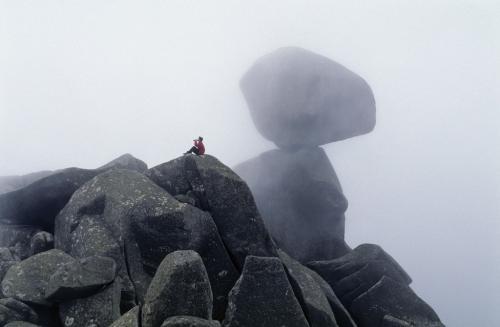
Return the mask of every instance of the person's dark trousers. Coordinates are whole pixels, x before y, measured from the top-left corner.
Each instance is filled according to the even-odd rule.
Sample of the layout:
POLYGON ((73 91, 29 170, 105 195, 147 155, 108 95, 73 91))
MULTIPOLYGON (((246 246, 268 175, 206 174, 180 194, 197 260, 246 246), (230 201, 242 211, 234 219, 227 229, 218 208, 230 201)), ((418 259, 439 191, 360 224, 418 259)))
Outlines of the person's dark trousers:
POLYGON ((199 149, 194 146, 191 149, 185 153, 186 154, 193 153, 197 155, 199 155, 199 149))

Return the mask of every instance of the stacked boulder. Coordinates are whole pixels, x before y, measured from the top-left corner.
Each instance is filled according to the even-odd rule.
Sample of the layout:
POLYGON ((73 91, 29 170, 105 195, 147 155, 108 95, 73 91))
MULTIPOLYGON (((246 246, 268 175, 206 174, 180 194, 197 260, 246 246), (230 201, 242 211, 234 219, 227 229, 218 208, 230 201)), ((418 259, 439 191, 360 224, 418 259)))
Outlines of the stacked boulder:
POLYGON ((258 130, 263 136, 277 145, 279 149, 266 152, 237 166, 235 170, 249 184, 261 212, 271 233, 279 246, 301 261, 330 259, 347 253, 349 249, 344 240, 345 212, 347 208, 347 201, 343 194, 341 185, 331 164, 321 145, 370 132, 375 126, 375 102, 371 89, 362 78, 341 65, 327 58, 299 48, 281 48, 257 61, 243 77, 240 84, 254 122, 258 130))
MULTIPOLYGON (((321 145, 371 132, 375 125, 375 101, 370 87, 362 78, 339 64, 325 57, 300 48, 282 48, 259 59, 242 78, 240 85, 256 127, 263 136, 276 144, 280 148, 266 152, 235 167, 235 171, 248 183, 268 229, 279 247, 290 255, 316 272, 313 277, 323 285, 325 280, 334 292, 327 291, 332 308, 340 307, 346 308, 359 326, 441 326, 439 319, 433 310, 409 288, 411 280, 398 263, 378 246, 366 244, 352 250, 344 241, 345 212, 348 204, 335 171, 321 145)), ((334 311, 342 326, 354 325, 353 321, 343 315, 343 311, 334 311)), ((293 260, 287 257, 284 262, 288 268, 293 260)))

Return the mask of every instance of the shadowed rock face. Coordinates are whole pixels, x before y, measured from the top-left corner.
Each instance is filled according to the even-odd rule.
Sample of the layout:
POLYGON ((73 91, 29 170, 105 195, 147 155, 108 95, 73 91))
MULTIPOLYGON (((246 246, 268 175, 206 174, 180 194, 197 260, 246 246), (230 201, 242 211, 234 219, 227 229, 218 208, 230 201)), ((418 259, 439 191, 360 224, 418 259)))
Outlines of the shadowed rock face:
POLYGON ((332 259, 345 254, 350 250, 344 241, 344 230, 345 220, 344 213, 347 208, 347 201, 342 192, 341 186, 334 170, 323 149, 315 146, 294 151, 284 150, 273 150, 266 152, 233 168, 248 184, 254 196, 260 212, 266 224, 278 246, 301 262, 332 259))
POLYGON ((148 289, 142 309, 142 327, 153 327, 160 326, 163 321, 170 317, 179 316, 192 316, 204 319, 212 319, 212 303, 213 297, 206 269, 200 256, 195 251, 176 251, 166 256, 160 265, 148 289))
POLYGON ((262 135, 282 148, 295 148, 303 146, 316 146, 371 132, 375 124, 375 101, 370 87, 361 77, 339 64, 325 57, 303 49, 292 47, 279 49, 257 60, 241 80, 240 85, 249 107, 252 118, 257 128, 262 135))
POLYGON ((229 298, 229 304, 225 320, 222 325, 226 327, 252 326, 269 327, 283 326, 292 327, 310 327, 288 280, 282 264, 278 258, 248 256, 246 260, 241 276, 231 291, 229 298))
MULTIPOLYGON (((117 263, 120 277, 125 281, 131 280, 133 286, 131 290, 123 289, 132 298, 136 297, 142 302, 152 276, 165 256, 175 250, 193 250, 199 253, 206 264, 214 295, 214 316, 220 318, 224 315, 227 299, 227 295, 239 275, 225 248, 210 214, 195 207, 179 202, 172 196, 143 175, 134 171, 116 169, 100 174, 79 189, 56 219, 55 238, 57 248, 63 249, 72 255, 79 258, 95 255, 112 257, 117 263)), ((128 308, 135 303, 130 303, 123 308, 128 308)))
POLYGON ((50 232, 54 229, 54 220, 56 216, 69 200, 72 194, 82 185, 97 175, 105 171, 118 168, 143 171, 147 169, 147 165, 143 162, 128 154, 126 154, 97 169, 68 168, 54 172, 48 176, 39 179, 23 188, 4 194, 0 194, 0 223, 36 226, 50 232))
POLYGON ((148 177, 172 195, 187 194, 192 194, 201 209, 210 212, 218 229, 222 239, 238 269, 242 268, 247 255, 266 256, 277 256, 275 247, 260 215, 251 192, 245 182, 228 167, 211 155, 196 156, 187 155, 152 168, 146 173, 148 177))

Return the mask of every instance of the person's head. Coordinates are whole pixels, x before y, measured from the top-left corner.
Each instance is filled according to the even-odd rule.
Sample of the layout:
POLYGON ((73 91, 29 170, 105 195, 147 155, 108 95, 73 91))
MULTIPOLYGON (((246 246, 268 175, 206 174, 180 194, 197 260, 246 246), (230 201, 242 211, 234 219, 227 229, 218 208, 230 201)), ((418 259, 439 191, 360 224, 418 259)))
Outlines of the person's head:
POLYGON ((201 141, 203 141, 203 137, 199 136, 198 140, 201 141))

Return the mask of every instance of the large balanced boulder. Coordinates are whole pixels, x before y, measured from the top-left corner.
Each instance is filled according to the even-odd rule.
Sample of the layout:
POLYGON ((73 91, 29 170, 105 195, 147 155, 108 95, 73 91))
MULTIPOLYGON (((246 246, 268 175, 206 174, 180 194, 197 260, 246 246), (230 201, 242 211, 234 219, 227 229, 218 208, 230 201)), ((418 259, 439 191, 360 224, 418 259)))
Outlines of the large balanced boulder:
POLYGON ((54 249, 49 251, 37 254, 10 267, 1 283, 2 291, 3 295, 17 299, 21 301, 43 305, 51 305, 45 298, 45 293, 51 276, 63 265, 75 261, 72 257, 60 250, 54 249))
POLYGON ((135 296, 142 303, 151 279, 165 255, 177 250, 193 250, 199 253, 206 264, 215 299, 214 315, 222 319, 227 303, 227 295, 238 276, 237 272, 225 248, 210 214, 190 205, 179 202, 168 193, 143 175, 130 170, 115 169, 98 175, 79 189, 68 204, 57 217, 55 230, 56 246, 79 258, 95 255, 111 257, 116 261, 119 274, 124 283, 131 281, 131 290, 126 291, 124 296, 132 299, 123 309, 129 309, 135 305, 132 301, 135 296))
POLYGON ((322 148, 310 147, 293 151, 285 150, 270 150, 233 168, 248 184, 255 198, 259 210, 273 238, 279 247, 296 259, 304 263, 309 261, 334 259, 347 253, 349 249, 344 240, 345 218, 344 213, 347 208, 347 202, 336 174, 326 154, 322 148))
POLYGON ((200 256, 195 251, 176 251, 166 256, 160 265, 149 287, 142 310, 142 327, 158 327, 166 318, 181 315, 193 316, 205 319, 211 319, 212 313, 213 297, 207 272, 200 256))
POLYGON ((370 132, 375 126, 375 103, 372 91, 363 78, 330 59, 303 49, 292 47, 279 49, 257 60, 240 81, 240 85, 249 107, 252 118, 257 128, 262 135, 282 148, 292 148, 304 146, 316 146, 370 132))
POLYGON ((69 168, 57 171, 26 186, 18 190, 0 195, 0 222, 8 224, 23 224, 40 227, 44 230, 51 232, 54 227, 54 220, 56 216, 69 200, 72 194, 82 185, 97 175, 107 170, 116 168, 137 169, 139 159, 132 160, 130 157, 126 162, 118 158, 116 163, 112 162, 98 169, 91 169, 69 168), (124 163, 129 163, 129 167, 124 163))
POLYGON ((250 326, 269 327, 283 326, 290 327, 310 327, 305 316, 288 280, 282 264, 278 258, 270 257, 264 257, 248 256, 245 263, 241 276, 236 283, 229 296, 229 304, 223 324, 224 327, 250 326))
POLYGON ((223 241, 238 268, 242 268, 247 255, 266 256, 277 256, 275 246, 259 213, 252 195, 246 183, 234 172, 211 155, 195 156, 187 155, 149 169, 146 175, 152 180, 172 195, 185 194, 189 193, 196 197, 201 209, 209 211, 213 218, 223 241))

